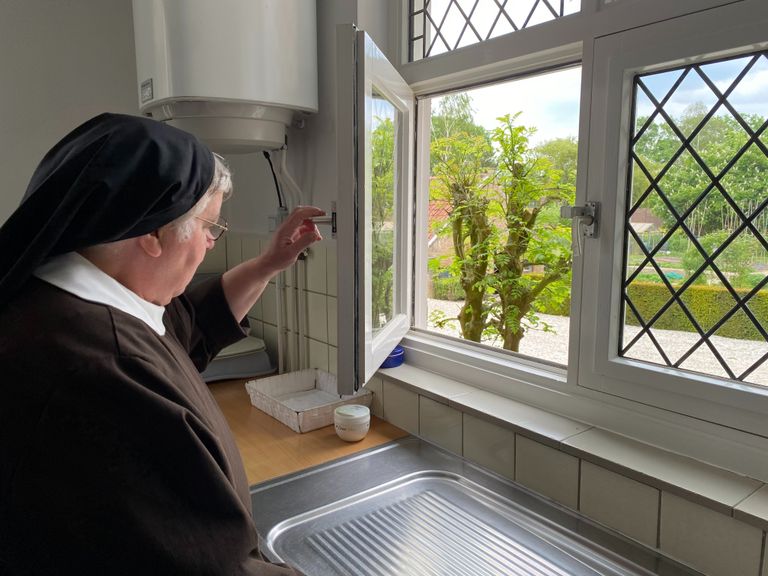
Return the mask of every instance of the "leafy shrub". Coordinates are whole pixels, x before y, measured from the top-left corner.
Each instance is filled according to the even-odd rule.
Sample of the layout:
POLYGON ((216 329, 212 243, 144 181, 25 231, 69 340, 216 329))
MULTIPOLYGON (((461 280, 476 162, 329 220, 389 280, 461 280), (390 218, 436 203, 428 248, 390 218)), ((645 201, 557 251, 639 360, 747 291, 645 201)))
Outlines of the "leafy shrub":
MULTIPOLYGON (((725 287, 691 285, 683 294, 681 299, 703 330, 707 331, 729 312, 736 302, 725 287)), ((629 298, 646 323, 661 310, 671 297, 669 290, 662 284, 643 282, 633 282, 628 289, 629 298)), ((719 336, 750 340, 763 340, 762 336, 743 310, 738 310, 714 333, 719 336)), ((653 323, 653 328, 691 332, 697 331, 679 304, 674 302, 665 311, 657 321, 653 323)), ((761 291, 748 301, 748 307, 761 325, 768 326, 768 292, 761 291)), ((630 325, 641 325, 628 305, 626 311, 626 323, 630 325)), ((748 293, 749 289, 736 289, 741 298, 748 293)))
POLYGON ((465 295, 458 278, 448 275, 434 275, 432 278, 432 297, 440 300, 459 301, 464 299, 465 295))

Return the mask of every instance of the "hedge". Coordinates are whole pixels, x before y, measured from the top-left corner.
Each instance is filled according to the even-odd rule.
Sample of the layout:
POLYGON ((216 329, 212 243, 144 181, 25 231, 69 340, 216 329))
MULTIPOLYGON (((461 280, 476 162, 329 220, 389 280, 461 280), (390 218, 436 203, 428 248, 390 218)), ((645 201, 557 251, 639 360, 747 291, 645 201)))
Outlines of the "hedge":
MULTIPOLYGON (((704 331, 708 330, 731 310, 735 302, 729 291, 722 287, 701 285, 688 286, 681 299, 704 331)), ((629 287, 628 296, 644 320, 647 323, 671 297, 669 291, 664 284, 653 282, 633 282, 629 287)), ((716 331, 715 335, 740 339, 762 341, 763 337, 743 310, 739 310, 729 318, 727 322, 716 331)), ((696 332, 696 330, 678 303, 671 305, 653 325, 654 328, 689 332, 696 332)), ((447 300, 463 300, 464 294, 457 279, 433 277, 433 298, 447 300)), ((760 324, 768 331, 768 291, 761 290, 749 300, 748 307, 760 324)), ((539 313, 568 316, 570 303, 567 301, 556 309, 539 308, 539 313)), ((640 324, 628 304, 626 310, 626 323, 631 326, 640 324)), ((749 293, 749 289, 735 289, 740 298, 749 293)))
POLYGON ((442 277, 436 275, 432 277, 432 298, 440 300, 458 301, 464 299, 465 295, 458 279, 452 276, 442 277))
MULTIPOLYGON (((735 306, 735 301, 728 290, 722 287, 713 286, 693 285, 688 287, 681 297, 686 306, 703 330, 707 331, 735 306)), ((628 296, 646 323, 659 311, 670 298, 669 291, 664 284, 645 282, 634 282, 629 286, 628 296)), ((743 310, 739 310, 722 326, 716 331, 715 335, 726 337, 750 340, 763 340, 762 336, 743 310)), ((691 332, 697 332, 679 304, 674 302, 653 325, 654 328, 691 332)), ((749 300, 748 305, 749 309, 762 326, 768 328, 768 293, 762 290, 749 300)), ((638 320, 627 305, 626 324, 639 325, 638 320)), ((741 298, 748 293, 749 289, 735 289, 741 298)))

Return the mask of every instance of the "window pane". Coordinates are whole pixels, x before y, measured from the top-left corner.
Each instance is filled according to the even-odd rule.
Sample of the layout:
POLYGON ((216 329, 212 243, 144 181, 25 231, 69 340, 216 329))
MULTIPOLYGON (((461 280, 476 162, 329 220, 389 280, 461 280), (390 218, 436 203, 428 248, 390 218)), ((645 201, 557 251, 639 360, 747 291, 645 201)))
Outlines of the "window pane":
POLYGON ((768 115, 768 59, 763 52, 641 75, 635 77, 625 234, 624 315, 619 355, 715 376, 768 385, 768 297, 766 270, 768 266, 768 150, 764 137, 768 115))
POLYGON ((430 99, 431 121, 428 233, 426 254, 428 259, 421 272, 427 276, 427 318, 415 320, 420 327, 564 365, 567 363, 571 272, 571 221, 559 217, 560 205, 573 203, 576 179, 580 68, 567 69, 430 99))
POLYGON ((374 90, 372 101, 371 152, 371 183, 372 189, 371 220, 371 247, 372 325, 374 333, 392 320, 394 313, 394 277, 395 191, 396 174, 395 129, 397 121, 397 111, 394 105, 374 90))
POLYGON ((581 0, 517 0, 506 2, 495 0, 432 0, 426 4, 420 0, 410 0, 410 15, 413 25, 411 41, 411 61, 443 53, 563 17, 581 11, 581 0), (423 27, 416 25, 417 20, 423 27))

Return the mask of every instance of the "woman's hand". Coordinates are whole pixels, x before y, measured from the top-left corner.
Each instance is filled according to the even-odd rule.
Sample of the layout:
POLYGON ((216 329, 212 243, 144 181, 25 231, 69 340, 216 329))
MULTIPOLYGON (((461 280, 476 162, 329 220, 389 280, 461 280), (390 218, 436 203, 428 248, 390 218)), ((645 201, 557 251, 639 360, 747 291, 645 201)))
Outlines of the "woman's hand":
POLYGON ((246 261, 225 272, 222 278, 222 286, 227 300, 235 318, 240 322, 261 295, 271 278, 294 263, 302 252, 313 243, 323 239, 311 218, 324 215, 324 210, 310 206, 300 206, 295 209, 281 224, 274 233, 267 249, 255 258, 246 261))
POLYGON ((313 243, 322 239, 318 229, 311 219, 325 214, 324 210, 311 206, 299 206, 293 210, 289 216, 284 220, 275 232, 267 249, 263 254, 265 266, 269 267, 274 273, 278 273, 293 264, 301 253, 313 243))

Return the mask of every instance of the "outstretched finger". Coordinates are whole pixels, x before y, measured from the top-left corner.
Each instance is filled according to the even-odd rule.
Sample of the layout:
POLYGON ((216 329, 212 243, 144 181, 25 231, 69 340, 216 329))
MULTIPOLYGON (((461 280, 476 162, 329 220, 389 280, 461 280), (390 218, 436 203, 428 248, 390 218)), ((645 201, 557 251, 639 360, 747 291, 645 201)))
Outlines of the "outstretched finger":
POLYGON ((312 218, 324 215, 325 213, 322 209, 312 206, 299 206, 293 210, 284 223, 284 225, 293 229, 298 228, 301 223, 312 218))

